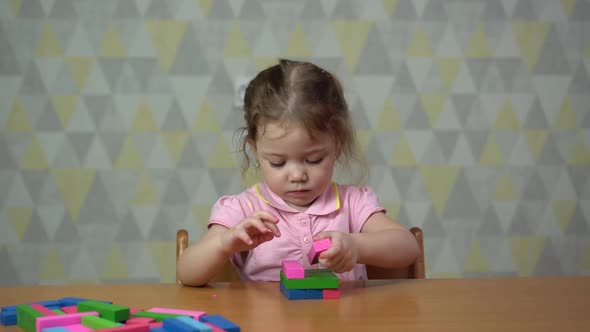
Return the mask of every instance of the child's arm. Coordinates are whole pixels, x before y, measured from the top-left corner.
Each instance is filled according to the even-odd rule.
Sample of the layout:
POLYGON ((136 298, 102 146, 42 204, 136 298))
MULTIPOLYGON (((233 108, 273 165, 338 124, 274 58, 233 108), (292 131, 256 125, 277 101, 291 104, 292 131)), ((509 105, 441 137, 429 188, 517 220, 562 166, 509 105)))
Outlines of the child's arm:
POLYGON ((235 226, 230 228, 217 224, 213 224, 202 238, 195 244, 189 246, 182 254, 179 258, 177 265, 177 275, 179 280, 183 285, 192 286, 201 286, 206 284, 223 266, 233 254, 240 252, 251 250, 262 243, 272 240, 276 236, 281 236, 276 224, 279 220, 267 211, 257 211, 235 226))

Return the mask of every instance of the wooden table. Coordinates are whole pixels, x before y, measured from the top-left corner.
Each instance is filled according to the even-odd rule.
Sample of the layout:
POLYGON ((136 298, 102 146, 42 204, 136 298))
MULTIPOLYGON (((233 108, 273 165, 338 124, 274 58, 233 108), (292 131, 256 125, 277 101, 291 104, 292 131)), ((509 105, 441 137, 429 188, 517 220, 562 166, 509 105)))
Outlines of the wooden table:
MULTIPOLYGON (((288 300, 281 294, 277 283, 220 283, 201 288, 182 287, 174 284, 37 286, 0 287, 0 306, 36 301, 57 299, 68 296, 108 300, 116 304, 144 309, 155 306, 199 310, 214 314, 220 314, 240 325, 243 331, 470 331, 552 331, 590 331, 590 277, 557 277, 551 278, 426 279, 422 280, 378 281, 342 283, 342 298, 338 300, 288 300)), ((16 332, 17 327, 5 327, 0 325, 0 332, 16 332)))

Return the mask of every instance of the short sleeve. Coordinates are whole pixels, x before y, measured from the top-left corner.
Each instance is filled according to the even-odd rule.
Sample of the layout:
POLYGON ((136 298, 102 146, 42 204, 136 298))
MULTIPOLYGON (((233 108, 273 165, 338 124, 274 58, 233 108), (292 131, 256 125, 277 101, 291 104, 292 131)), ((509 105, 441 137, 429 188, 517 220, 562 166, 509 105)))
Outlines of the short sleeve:
POLYGON ((356 187, 352 186, 348 188, 348 199, 350 208, 351 220, 351 231, 355 233, 359 233, 364 225, 371 215, 378 212, 386 212, 386 209, 382 207, 375 192, 370 187, 362 186, 356 187))
POLYGON ((238 224, 247 216, 251 214, 251 208, 241 200, 239 196, 223 196, 212 206, 210 217, 208 223, 208 228, 213 224, 218 224, 230 228, 238 224))

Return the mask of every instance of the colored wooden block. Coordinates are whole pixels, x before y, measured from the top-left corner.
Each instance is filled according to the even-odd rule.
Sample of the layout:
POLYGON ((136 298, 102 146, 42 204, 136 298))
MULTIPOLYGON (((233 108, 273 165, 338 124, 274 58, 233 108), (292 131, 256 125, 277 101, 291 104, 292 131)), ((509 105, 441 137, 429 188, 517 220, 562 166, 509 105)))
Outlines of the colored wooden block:
POLYGON ((70 325, 64 326, 71 332, 89 332, 94 331, 93 329, 88 327, 81 324, 72 324, 70 325))
POLYGON ((0 321, 3 325, 7 326, 12 325, 16 325, 17 323, 17 311, 7 310, 8 311, 4 311, 0 312, 0 321))
POLYGON ((82 325, 91 328, 95 330, 109 328, 117 327, 123 325, 110 320, 99 317, 93 316, 85 316, 81 318, 82 325))
POLYGON ((305 290, 306 294, 306 297, 309 299, 323 299, 323 289, 307 289, 305 290))
POLYGON ((130 315, 133 315, 138 312, 143 311, 143 309, 135 308, 129 308, 130 312, 130 315))
POLYGON ((323 299, 339 299, 341 294, 340 289, 323 289, 323 299))
POLYGON ((163 327, 163 323, 161 322, 156 322, 158 321, 151 323, 147 324, 151 327, 149 328, 158 327, 163 327))
POLYGON ((82 317, 90 315, 94 316, 98 316, 98 312, 83 312, 79 313, 62 315, 39 317, 36 320, 36 327, 35 332, 40 332, 42 329, 51 327, 72 325, 75 324, 81 324, 82 317))
POLYGON ((40 304, 36 303, 32 303, 31 305, 30 303, 30 307, 36 310, 41 313, 45 316, 52 316, 57 315, 57 314, 44 306, 40 304))
POLYGON ((129 325, 130 324, 149 324, 157 321, 153 318, 147 317, 133 317, 125 321, 125 324, 129 325))
POLYGON ((152 327, 154 328, 150 328, 150 332, 168 332, 167 330, 162 327, 152 327))
POLYGON ((329 238, 325 238, 325 239, 314 241, 310 250, 308 253, 308 259, 310 263, 310 264, 314 264, 318 263, 318 259, 320 254, 328 249, 331 245, 331 241, 329 238))
POLYGON ((337 276, 332 272, 328 270, 323 269, 317 270, 311 270, 307 269, 309 270, 305 270, 305 278, 301 279, 288 279, 281 271, 280 276, 280 281, 284 284, 285 288, 290 289, 327 289, 325 288, 333 289, 339 287, 339 280, 337 276))
POLYGON ((67 306, 61 307, 61 310, 66 313, 69 314, 73 313, 77 313, 77 306, 75 305, 71 306, 67 306))
POLYGON ((182 320, 181 317, 172 318, 168 318, 163 320, 163 328, 170 332, 211 332, 212 330, 207 326, 202 323, 195 320, 191 318, 184 316, 187 318, 199 324, 199 325, 188 323, 182 320))
POLYGON ((36 319, 44 316, 44 315, 27 304, 16 305, 17 317, 17 325, 21 328, 27 332, 35 332, 36 328, 36 319))
POLYGON ((55 309, 51 310, 51 311, 59 315, 65 315, 66 313, 61 310, 57 309, 55 309))
POLYGON ((180 309, 165 308, 159 307, 155 307, 148 310, 146 311, 151 312, 170 314, 194 317, 192 318, 197 319, 203 315, 207 313, 203 311, 186 310, 180 309))
MULTIPOLYGON (((209 326, 198 320, 188 317, 178 317, 176 319, 190 326, 200 332, 202 331, 203 332, 207 331, 208 332, 212 332, 212 330, 209 326)), ((204 315, 199 317, 201 318, 205 316, 204 315)))
POLYGON ((213 332, 225 332, 225 330, 223 330, 210 323, 204 322, 204 324, 210 327, 211 327, 212 331, 213 332))
POLYGON ((167 318, 172 318, 182 316, 184 315, 182 315, 167 313, 152 312, 146 311, 141 311, 134 314, 133 317, 147 317, 155 319, 156 321, 160 322, 167 318))
POLYGON ((281 281, 280 284, 280 290, 286 298, 290 300, 307 299, 307 294, 305 290, 306 289, 287 289, 281 281))
POLYGON ((150 332, 150 328, 149 325, 145 325, 136 324, 132 325, 123 325, 112 328, 108 328, 99 330, 101 332, 150 332))
MULTIPOLYGON (((91 301, 92 299, 79 298, 75 297, 65 297, 56 301, 60 307, 69 306, 77 306, 78 303, 82 302, 91 301)), ((110 304, 112 304, 112 301, 94 300, 92 301, 102 302, 110 304)))
POLYGON ((283 260, 281 263, 281 269, 287 278, 292 279, 299 279, 304 278, 305 274, 303 266, 297 261, 295 260, 283 260))
POLYGON ((129 319, 130 315, 129 312, 129 308, 125 307, 98 301, 91 300, 89 301, 80 302, 77 304, 78 312, 95 311, 99 313, 101 317, 115 322, 120 322, 129 319))
POLYGON ((67 328, 61 327, 52 327, 48 328, 43 328, 41 332, 70 332, 67 328))
POLYGON ((219 328, 228 332, 240 332, 240 327, 236 324, 230 321, 224 317, 220 315, 205 315, 201 317, 200 316, 200 321, 210 323, 219 328))

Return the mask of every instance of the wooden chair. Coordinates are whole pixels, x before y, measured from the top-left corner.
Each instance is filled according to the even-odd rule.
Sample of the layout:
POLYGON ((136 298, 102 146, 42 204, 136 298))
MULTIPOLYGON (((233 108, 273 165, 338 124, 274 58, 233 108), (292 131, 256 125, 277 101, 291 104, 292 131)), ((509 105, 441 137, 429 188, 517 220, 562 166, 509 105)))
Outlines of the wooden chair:
MULTIPOLYGON (((423 231, 418 227, 411 227, 410 231, 416 239, 420 249, 420 253, 416 261, 408 267, 400 269, 389 269, 372 266, 367 266, 367 275, 369 279, 425 279, 425 265, 423 245, 423 231)), ((222 269, 210 282, 228 282, 240 280, 239 276, 232 264, 228 261, 222 269)), ((181 229, 177 231, 176 248, 176 261, 189 244, 189 238, 188 233, 185 229, 181 229)))

